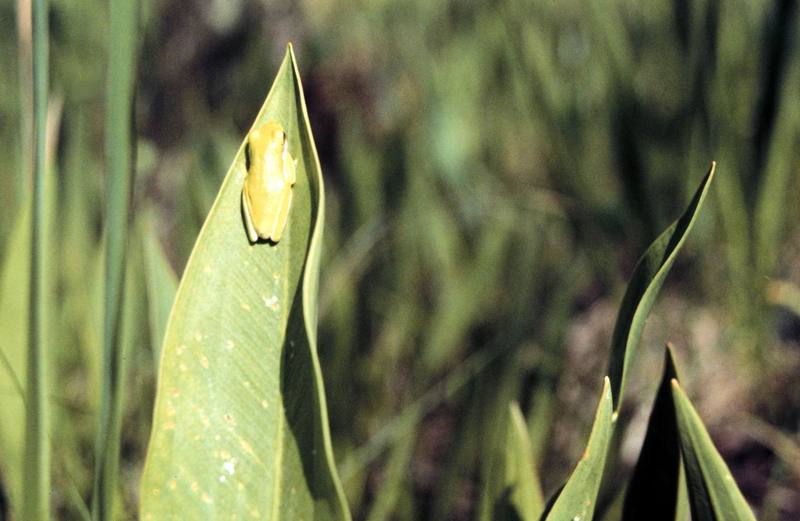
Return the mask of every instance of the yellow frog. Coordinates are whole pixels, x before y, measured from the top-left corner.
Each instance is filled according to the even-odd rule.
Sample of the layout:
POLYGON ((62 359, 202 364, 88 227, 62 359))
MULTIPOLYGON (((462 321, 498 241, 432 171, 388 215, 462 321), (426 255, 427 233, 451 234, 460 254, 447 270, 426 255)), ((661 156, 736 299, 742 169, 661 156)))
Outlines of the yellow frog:
POLYGON ((276 122, 270 121, 251 132, 248 138, 249 156, 249 165, 242 192, 242 201, 247 232, 250 242, 254 243, 261 239, 267 239, 275 243, 280 240, 287 222, 293 195, 293 186, 296 180, 296 161, 289 155, 287 136, 282 126, 276 122))

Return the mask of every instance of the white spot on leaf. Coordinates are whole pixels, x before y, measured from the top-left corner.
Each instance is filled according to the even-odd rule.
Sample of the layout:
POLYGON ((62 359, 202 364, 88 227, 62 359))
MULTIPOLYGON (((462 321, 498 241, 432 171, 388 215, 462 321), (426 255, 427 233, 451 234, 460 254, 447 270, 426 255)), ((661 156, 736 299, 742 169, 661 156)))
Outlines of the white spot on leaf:
POLYGON ((262 300, 263 300, 265 305, 274 311, 277 311, 279 308, 278 297, 275 295, 270 296, 272 297, 267 298, 262 296, 262 300))

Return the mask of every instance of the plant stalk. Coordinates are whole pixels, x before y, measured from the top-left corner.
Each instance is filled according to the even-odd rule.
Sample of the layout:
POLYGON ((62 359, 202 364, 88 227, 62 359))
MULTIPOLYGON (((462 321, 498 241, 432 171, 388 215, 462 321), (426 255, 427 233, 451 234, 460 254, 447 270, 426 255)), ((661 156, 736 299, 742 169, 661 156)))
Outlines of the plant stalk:
POLYGON ((48 6, 47 0, 34 0, 32 7, 33 49, 33 178, 30 280, 28 351, 26 388, 25 462, 23 476, 25 494, 22 509, 22 519, 33 521, 47 521, 50 517, 49 499, 50 485, 50 449, 47 436, 49 419, 47 399, 47 368, 45 352, 45 262, 47 258, 45 231, 45 220, 46 132, 48 93, 48 74, 49 52, 47 10, 48 6))
POLYGON ((99 424, 97 435, 95 469, 92 506, 92 520, 97 521, 112 519, 113 514, 114 497, 117 487, 123 399, 124 369, 120 330, 124 289, 124 279, 133 168, 133 129, 132 109, 133 105, 138 3, 131 0, 109 0, 109 57, 106 103, 106 134, 105 138, 106 172, 105 269, 103 339, 103 351, 99 424))

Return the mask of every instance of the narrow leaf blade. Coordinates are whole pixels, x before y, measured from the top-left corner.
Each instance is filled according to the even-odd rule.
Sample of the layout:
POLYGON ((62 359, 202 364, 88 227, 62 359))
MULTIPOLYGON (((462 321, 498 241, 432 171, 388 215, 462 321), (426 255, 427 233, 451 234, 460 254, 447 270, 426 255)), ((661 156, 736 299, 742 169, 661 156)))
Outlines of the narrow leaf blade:
POLYGON ((518 402, 511 402, 509 406, 509 419, 505 466, 506 474, 506 486, 509 491, 509 500, 521 519, 527 521, 532 521, 538 519, 544 508, 540 481, 534 458, 530 435, 518 402))
POLYGON ((148 219, 142 231, 143 236, 144 258, 150 338, 150 343, 153 353, 156 371, 160 355, 170 311, 175 298, 178 282, 176 277, 157 238, 152 222, 148 219))
MULTIPOLYGON (((27 275, 30 269, 31 204, 21 205, 7 242, 0 280, 0 330, 2 334, 0 341, 0 406, 8 418, 25 418, 25 395, 27 364, 27 352, 30 279, 27 275)), ((23 421, 2 421, 0 425, 0 475, 9 500, 12 517, 21 515, 24 496, 23 481, 25 426, 23 421)))
POLYGON ((609 380, 606 376, 601 398, 587 446, 579 463, 562 489, 545 519, 549 521, 589 521, 593 518, 596 500, 602 478, 609 446, 611 440, 613 427, 612 399, 609 380))
POLYGON ((677 381, 673 379, 671 383, 683 457, 685 466, 693 520, 698 521, 713 521, 717 520, 736 521, 756 521, 753 513, 737 486, 727 466, 715 447, 699 416, 677 381))
POLYGON ((665 279, 696 220, 713 178, 716 164, 712 162, 708 172, 698 188, 684 214, 664 231, 650 246, 638 262, 632 275, 622 302, 612 337, 612 342, 609 366, 609 376, 611 381, 615 411, 619 410, 626 382, 628 369, 635 355, 646 320, 665 279))

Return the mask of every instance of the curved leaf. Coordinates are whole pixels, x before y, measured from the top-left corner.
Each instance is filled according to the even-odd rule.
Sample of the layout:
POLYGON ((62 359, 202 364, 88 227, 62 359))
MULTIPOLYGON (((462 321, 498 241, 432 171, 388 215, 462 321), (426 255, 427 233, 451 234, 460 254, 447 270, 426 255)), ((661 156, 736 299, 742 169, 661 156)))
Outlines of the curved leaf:
POLYGON ((591 433, 584 454, 569 479, 559 493, 557 498, 546 516, 546 521, 589 521, 593 518, 596 500, 604 471, 606 458, 613 430, 612 409, 612 399, 609 379, 606 377, 591 433))
POLYGON ((241 146, 202 229, 181 280, 167 328, 162 353, 152 434, 141 487, 141 519, 194 519, 350 519, 333 460, 322 377, 316 350, 317 292, 324 204, 321 172, 308 121, 299 76, 290 47, 253 127, 274 119, 286 130, 290 153, 297 161, 293 203, 284 235, 279 243, 249 243, 241 214, 241 193, 245 170, 245 143, 241 146))
POLYGON ((753 513, 738 488, 726 464, 716 449, 699 416, 677 381, 673 379, 671 383, 680 440, 689 492, 692 516, 693 521, 756 521, 753 513))
POLYGON ((716 163, 712 162, 709 171, 701 183, 688 207, 682 216, 665 230, 650 246, 638 262, 632 275, 622 302, 612 337, 612 342, 609 366, 609 376, 611 381, 615 411, 619 410, 626 382, 628 368, 635 355, 647 317, 654 304, 659 291, 680 250, 693 226, 714 176, 716 163))

